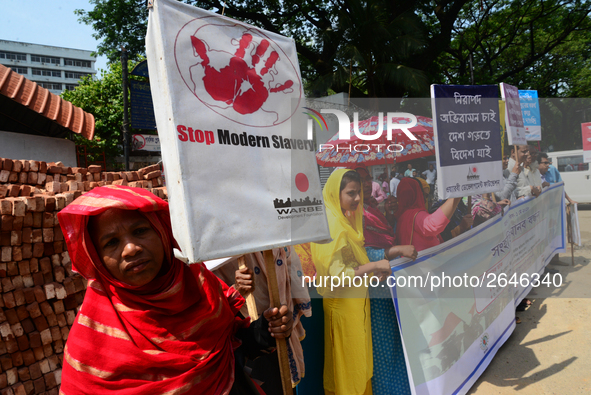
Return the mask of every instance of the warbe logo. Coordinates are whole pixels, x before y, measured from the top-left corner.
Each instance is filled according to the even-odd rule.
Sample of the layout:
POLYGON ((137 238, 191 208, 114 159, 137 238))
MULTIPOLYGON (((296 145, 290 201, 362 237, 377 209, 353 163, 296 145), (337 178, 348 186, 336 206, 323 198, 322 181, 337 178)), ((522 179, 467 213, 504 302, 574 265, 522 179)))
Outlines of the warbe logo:
POLYGON ((480 176, 476 173, 478 173, 478 168, 475 166, 470 166, 469 169, 467 177, 467 180, 470 181, 479 180, 480 176))

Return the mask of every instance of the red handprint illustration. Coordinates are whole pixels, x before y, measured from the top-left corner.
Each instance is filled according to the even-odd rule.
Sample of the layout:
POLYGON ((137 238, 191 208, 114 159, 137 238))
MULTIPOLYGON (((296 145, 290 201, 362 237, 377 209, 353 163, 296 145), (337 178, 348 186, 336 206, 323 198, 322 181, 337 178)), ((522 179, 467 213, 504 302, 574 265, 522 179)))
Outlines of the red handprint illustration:
POLYGON ((224 51, 215 51, 209 48, 206 42, 194 36, 190 36, 195 55, 202 59, 200 64, 203 68, 204 74, 202 79, 205 89, 213 99, 231 106, 237 112, 241 114, 250 114, 259 110, 268 99, 270 93, 282 92, 287 91, 293 86, 293 80, 288 80, 283 83, 275 83, 275 86, 271 86, 277 73, 271 71, 279 59, 279 55, 270 45, 268 39, 263 39, 256 45, 253 41, 253 36, 248 33, 244 33, 239 41, 237 49, 233 55, 224 51), (220 65, 218 60, 218 67, 214 66, 210 58, 212 53, 216 56, 224 55, 225 65, 220 65), (255 48, 248 53, 247 49, 251 46, 255 48), (250 63, 248 58, 246 55, 250 55, 250 63), (266 61, 262 61, 266 56, 266 61))

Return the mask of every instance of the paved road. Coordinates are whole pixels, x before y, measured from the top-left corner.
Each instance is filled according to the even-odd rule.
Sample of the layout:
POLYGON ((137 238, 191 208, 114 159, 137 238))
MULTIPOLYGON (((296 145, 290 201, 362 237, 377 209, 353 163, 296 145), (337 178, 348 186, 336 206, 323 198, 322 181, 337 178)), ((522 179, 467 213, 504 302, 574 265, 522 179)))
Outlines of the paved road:
POLYGON ((585 211, 578 212, 581 230, 582 247, 574 247, 575 265, 571 267, 571 254, 560 254, 560 265, 549 265, 550 268, 558 269, 563 276, 564 286, 552 292, 557 296, 543 298, 535 295, 527 296, 533 303, 526 311, 517 313, 523 323, 518 325, 509 339, 501 348, 487 369, 470 391, 471 395, 507 394, 534 395, 568 395, 591 394, 591 212, 588 205, 585 211))

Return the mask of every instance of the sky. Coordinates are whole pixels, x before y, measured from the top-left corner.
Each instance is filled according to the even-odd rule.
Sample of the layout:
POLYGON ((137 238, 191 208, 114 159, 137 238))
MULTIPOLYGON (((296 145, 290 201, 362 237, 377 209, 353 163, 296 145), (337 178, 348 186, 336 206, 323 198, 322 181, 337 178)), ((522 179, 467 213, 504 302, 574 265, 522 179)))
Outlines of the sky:
MULTIPOLYGON (((0 39, 30 43, 96 51, 99 42, 91 36, 94 32, 92 27, 78 22, 78 16, 74 14, 74 10, 79 9, 89 10, 93 8, 88 0, 0 0, 0 39)), ((95 65, 96 70, 106 69, 107 60, 106 56, 99 56, 95 65)))

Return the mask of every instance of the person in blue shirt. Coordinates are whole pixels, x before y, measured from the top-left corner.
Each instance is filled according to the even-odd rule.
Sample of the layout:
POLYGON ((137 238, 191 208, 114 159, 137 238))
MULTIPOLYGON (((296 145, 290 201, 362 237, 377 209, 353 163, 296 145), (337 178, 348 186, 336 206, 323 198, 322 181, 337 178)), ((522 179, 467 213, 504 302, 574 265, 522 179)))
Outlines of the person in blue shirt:
MULTIPOLYGON (((537 156, 537 160, 539 165, 538 169, 541 175, 542 181, 551 184, 562 182, 561 176, 557 168, 552 165, 550 160, 547 154, 540 152, 537 156)), ((565 191, 565 197, 571 205, 577 203, 571 199, 565 191)))

